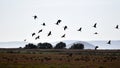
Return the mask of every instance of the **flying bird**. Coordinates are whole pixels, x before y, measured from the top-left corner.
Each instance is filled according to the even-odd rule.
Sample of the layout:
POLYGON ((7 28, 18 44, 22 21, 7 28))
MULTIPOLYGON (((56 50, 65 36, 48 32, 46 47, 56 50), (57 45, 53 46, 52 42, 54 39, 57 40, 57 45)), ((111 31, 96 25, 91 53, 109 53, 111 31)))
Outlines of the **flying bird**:
POLYGON ((33 16, 35 20, 38 18, 35 14, 34 16, 33 16))
POLYGON ((81 27, 77 30, 80 31, 82 30, 82 27, 81 27))
POLYGON ((67 28, 67 26, 64 26, 64 30, 68 29, 67 28))
POLYGON ((26 39, 23 40, 26 41, 26 39))
POLYGON ((36 33, 32 33, 32 36, 36 35, 34 34, 36 33))
POLYGON ((45 26, 45 23, 41 24, 44 26, 45 26))
POLYGON ((36 40, 40 38, 40 36, 38 36, 34 39, 36 40))
POLYGON ((47 36, 48 36, 52 35, 50 30, 48 34, 47 36))
POLYGON ((67 34, 65 34, 61 36, 61 38, 65 38, 65 35, 67 34))
POLYGON ((114 28, 119 29, 119 25, 115 25, 117 26, 114 28))
POLYGON ((97 28, 97 23, 95 23, 93 27, 96 28, 97 28))
POLYGON ((63 20, 58 20, 56 24, 56 25, 60 25, 58 24, 63 20))
POLYGON ((42 32, 42 29, 38 31, 38 33, 42 32))
POLYGON ((107 43, 107 44, 111 44, 111 40, 110 39, 107 43))
POLYGON ((98 34, 96 31, 94 34, 98 34))

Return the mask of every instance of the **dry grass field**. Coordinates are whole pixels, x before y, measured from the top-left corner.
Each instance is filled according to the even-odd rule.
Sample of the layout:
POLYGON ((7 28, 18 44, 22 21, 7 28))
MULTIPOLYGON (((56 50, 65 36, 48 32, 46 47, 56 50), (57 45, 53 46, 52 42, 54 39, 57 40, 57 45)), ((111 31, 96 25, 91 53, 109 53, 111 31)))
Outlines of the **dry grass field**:
POLYGON ((120 50, 74 50, 60 49, 62 50, 56 49, 58 50, 54 49, 43 49, 45 50, 37 49, 0 49, 0 68, 120 68, 120 50))

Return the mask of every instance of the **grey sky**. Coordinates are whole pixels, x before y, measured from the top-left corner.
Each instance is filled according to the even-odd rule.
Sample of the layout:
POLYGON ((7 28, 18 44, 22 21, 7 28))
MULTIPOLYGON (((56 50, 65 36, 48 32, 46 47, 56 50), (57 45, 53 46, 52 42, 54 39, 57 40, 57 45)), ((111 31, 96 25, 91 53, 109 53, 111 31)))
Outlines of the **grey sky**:
POLYGON ((37 41, 47 41, 66 40, 107 40, 111 39, 112 40, 120 40, 120 29, 118 30, 115 29, 116 24, 120 25, 120 0, 0 0, 0 41, 22 41, 25 39, 29 40, 27 41, 37 42, 31 37, 31 33, 36 32, 38 32, 39 29, 44 29, 43 32, 44 33, 39 34, 41 39, 37 41), (54 23, 59 19, 63 20, 59 26, 56 26, 54 23), (94 23, 98 22, 97 27, 99 28, 95 29, 92 27, 94 23), (68 29, 69 30, 63 31, 63 27, 64 25, 68 25, 68 29), (46 37, 48 32, 51 30, 52 32, 52 36, 48 37, 46 37), (66 37, 65 39, 61 39, 60 36, 64 34, 65 33, 66 33, 66 37), (76 30, 80 28, 78 27, 83 27, 82 32, 77 32, 76 30), (35 21, 32 16, 33 16, 36 15, 38 16, 38 19, 35 21), (44 27, 40 25, 44 22, 45 22, 47 26, 45 27, 44 27), (97 32, 100 34, 96 35, 92 34, 95 32, 97 32))

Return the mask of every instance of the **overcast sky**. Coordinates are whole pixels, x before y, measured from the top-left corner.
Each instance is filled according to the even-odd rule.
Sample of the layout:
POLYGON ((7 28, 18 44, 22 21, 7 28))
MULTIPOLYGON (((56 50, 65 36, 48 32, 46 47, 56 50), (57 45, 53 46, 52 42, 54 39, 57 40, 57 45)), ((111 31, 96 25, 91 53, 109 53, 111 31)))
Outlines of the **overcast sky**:
POLYGON ((27 39, 27 41, 32 42, 56 41, 61 40, 120 40, 120 29, 115 29, 116 24, 117 25, 120 25, 120 0, 0 0, 0 41, 5 41, 3 42, 10 41, 22 41, 25 39, 27 39), (35 41, 33 36, 32 38, 31 35, 34 31, 36 33, 41 29, 43 29, 43 32, 39 34, 35 35, 37 36, 40 35, 40 40, 35 41), (58 19, 61 19, 62 21, 59 26, 55 25, 58 19), (63 26, 67 24, 68 28, 65 32, 63 29, 63 26), (47 37, 47 33, 50 31, 52 31, 52 35, 49 37, 47 37), (33 19, 34 14, 38 16, 38 19, 36 20, 33 19), (96 29, 92 27, 97 21, 97 27, 96 29), (44 21, 46 24, 45 28, 41 25, 44 21), (77 30, 81 27, 82 27, 82 32, 78 32, 77 30), (61 35, 65 34, 66 34, 66 38, 61 38, 61 35), (94 35, 95 32, 98 32, 98 35, 94 35))

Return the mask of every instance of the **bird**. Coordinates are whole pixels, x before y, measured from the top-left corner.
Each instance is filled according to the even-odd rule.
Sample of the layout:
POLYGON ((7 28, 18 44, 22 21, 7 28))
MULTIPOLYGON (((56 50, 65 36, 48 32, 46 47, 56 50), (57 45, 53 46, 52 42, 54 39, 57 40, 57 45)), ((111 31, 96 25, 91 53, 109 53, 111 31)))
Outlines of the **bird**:
POLYGON ((34 39, 36 40, 40 38, 40 36, 38 36, 34 39))
POLYGON ((45 26, 45 23, 41 24, 44 26, 45 26))
POLYGON ((65 38, 65 35, 67 34, 65 34, 61 36, 61 38, 65 38))
POLYGON ((34 16, 33 16, 35 20, 38 18, 35 14, 34 16))
POLYGON ((48 36, 52 35, 50 30, 48 34, 47 36, 48 36))
POLYGON ((36 35, 34 34, 36 33, 32 33, 32 36, 36 35))
POLYGON ((82 30, 82 27, 81 27, 77 30, 80 31, 82 30))
POLYGON ((96 31, 94 34, 98 34, 96 31))
POLYGON ((42 29, 38 31, 38 33, 42 32, 42 29))
POLYGON ((114 28, 119 29, 119 25, 115 25, 117 26, 114 28))
POLYGON ((95 23, 93 27, 96 28, 97 28, 97 23, 95 23))
POLYGON ((37 37, 34 39, 37 40, 37 37))
POLYGON ((58 24, 63 20, 58 20, 56 24, 56 25, 60 25, 58 24))
POLYGON ((111 40, 110 39, 107 43, 107 44, 111 44, 111 40))
POLYGON ((23 40, 26 41, 26 39, 23 40))
POLYGON ((67 28, 67 26, 64 26, 64 30, 68 29, 67 28))

